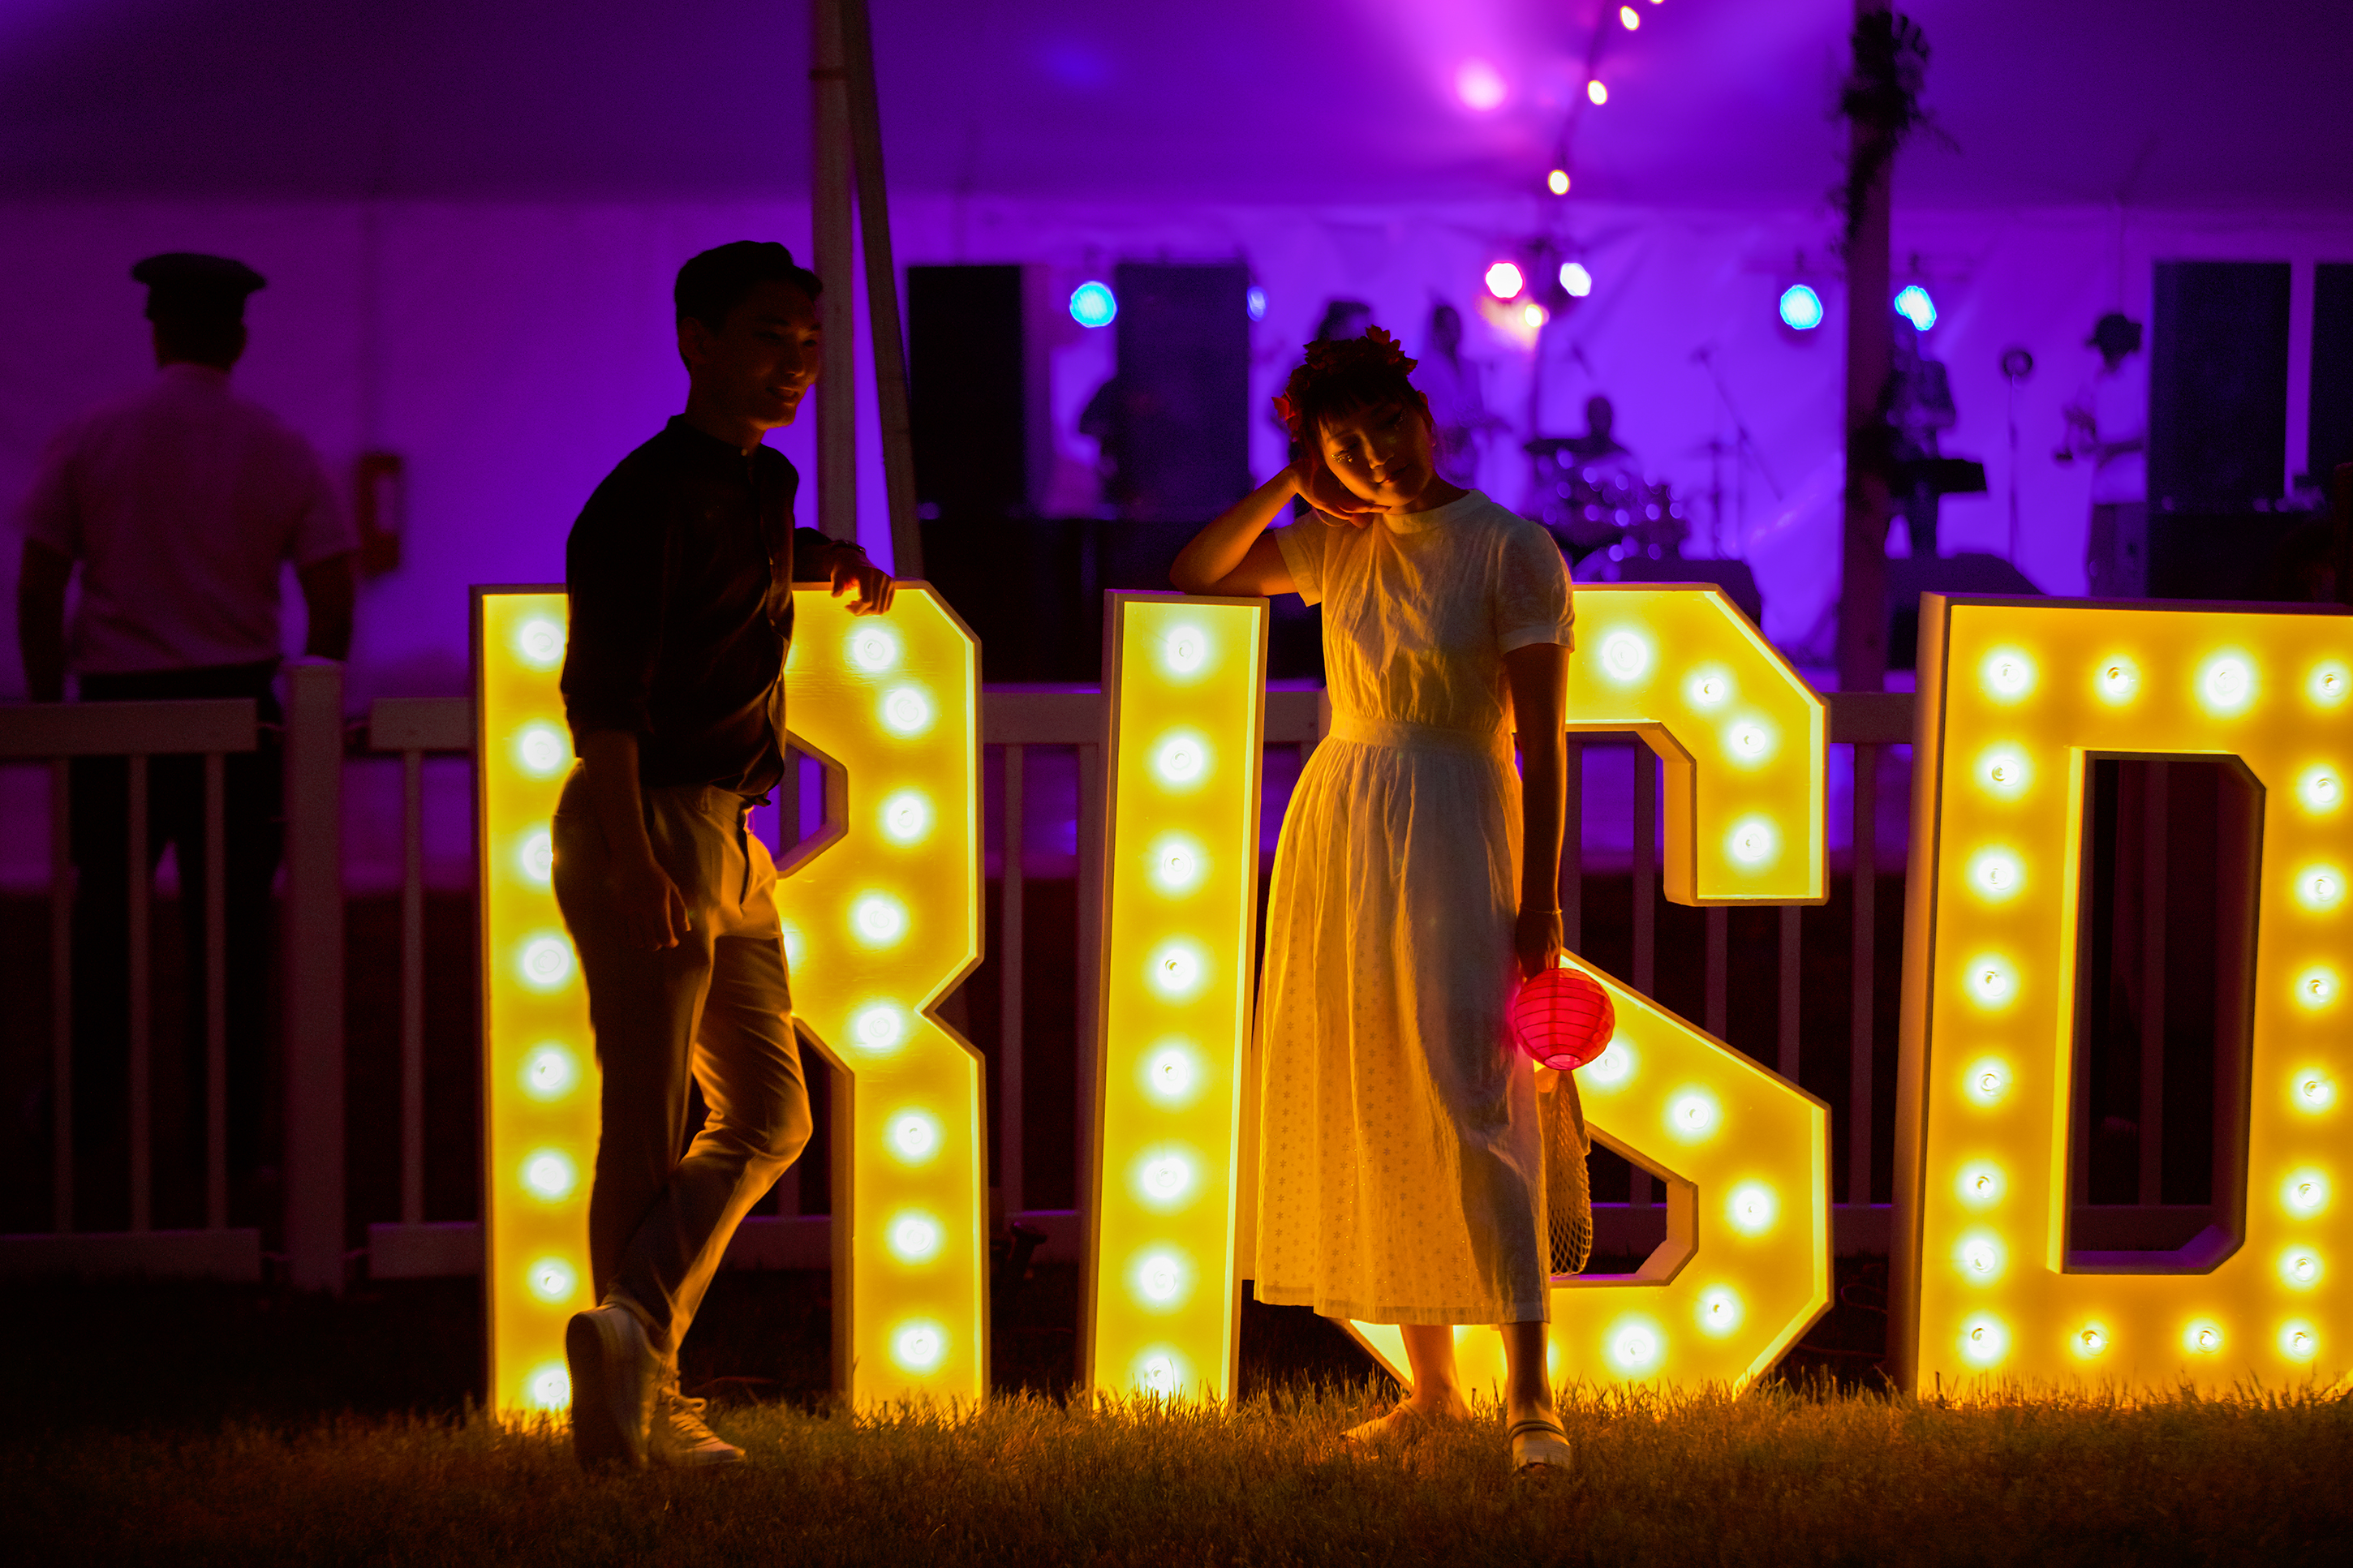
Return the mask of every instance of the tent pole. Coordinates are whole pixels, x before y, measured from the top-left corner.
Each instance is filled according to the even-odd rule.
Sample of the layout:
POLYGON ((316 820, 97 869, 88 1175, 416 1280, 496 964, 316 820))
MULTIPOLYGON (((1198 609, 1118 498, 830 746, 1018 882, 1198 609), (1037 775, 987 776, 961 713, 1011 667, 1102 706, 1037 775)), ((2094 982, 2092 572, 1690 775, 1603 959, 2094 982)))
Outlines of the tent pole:
POLYGON ((853 542, 857 540, 853 248, 851 221, 851 152, 849 97, 839 0, 815 0, 811 6, 814 34, 810 74, 813 123, 812 211, 814 268, 825 286, 818 305, 819 323, 828 350, 826 365, 817 385, 817 479, 818 528, 831 539, 853 542))
MULTIPOLYGON (((1891 514, 1887 479, 1878 469, 1877 457, 1883 451, 1882 397, 1891 371, 1892 332, 1888 294, 1892 158, 1880 158, 1851 221, 1847 256, 1846 470, 1842 537, 1842 577, 1837 647, 1840 686, 1842 690, 1879 690, 1883 683, 1887 655, 1885 536, 1891 514)), ((1896 131, 1859 114, 1851 121, 1851 158, 1859 167, 1875 157, 1896 131)), ((1889 0, 1856 0, 1856 19, 1889 9, 1889 0)))
POLYGON ((879 420, 895 575, 920 579, 924 569, 913 471, 911 418, 900 301, 890 228, 870 15, 867 0, 839 0, 848 105, 861 239, 863 246, 879 420))

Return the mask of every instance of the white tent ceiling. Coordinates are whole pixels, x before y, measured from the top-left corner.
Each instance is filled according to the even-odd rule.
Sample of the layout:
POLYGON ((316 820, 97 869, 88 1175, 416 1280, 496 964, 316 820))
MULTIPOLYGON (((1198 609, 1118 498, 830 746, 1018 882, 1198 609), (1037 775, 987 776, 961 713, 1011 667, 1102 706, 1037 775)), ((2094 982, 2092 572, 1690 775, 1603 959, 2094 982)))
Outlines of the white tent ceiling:
MULTIPOLYGON (((1635 0, 1644 26, 1630 35, 1600 0, 872 0, 891 177, 902 188, 1051 197, 1320 202, 1497 195, 1526 189, 1546 166, 1594 58, 1613 98, 1582 115, 1573 142, 1579 193, 1644 205, 1816 206, 1836 176, 1841 134, 1830 113, 1852 9, 1842 0, 1635 0), (1452 89, 1470 58, 1490 61, 1508 91, 1500 108, 1474 113, 1452 89)), ((806 5, 792 0, 0 0, 0 196, 396 196, 557 199, 787 195, 807 178, 806 5)), ((1910 0, 1933 46, 1927 99, 1954 144, 1907 153, 1898 200, 1943 208, 2122 201, 2138 208, 2353 208, 2345 106, 2353 88, 2353 35, 2342 0, 1910 0)))

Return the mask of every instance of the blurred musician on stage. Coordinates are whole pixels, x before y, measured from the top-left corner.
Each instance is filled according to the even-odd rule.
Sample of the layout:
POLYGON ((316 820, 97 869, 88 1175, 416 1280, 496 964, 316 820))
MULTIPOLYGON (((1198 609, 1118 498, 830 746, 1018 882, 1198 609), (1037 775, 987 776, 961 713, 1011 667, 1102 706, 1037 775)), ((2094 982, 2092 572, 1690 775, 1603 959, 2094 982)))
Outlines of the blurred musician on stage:
POLYGON ((1924 461, 1939 457, 1939 436, 1957 422, 1946 365, 1922 353, 1918 330, 1910 319, 1898 313, 1894 323, 1892 373, 1888 389, 1891 456, 1896 464, 1911 466, 1908 484, 1899 480, 1892 486, 1909 534, 1912 557, 1931 560, 1938 554, 1938 514, 1941 491, 1924 461))
POLYGON ((2091 484, 2091 516, 2086 556, 2090 595, 2094 597, 2138 597, 2146 593, 2147 381, 2141 325, 2117 311, 2100 317, 2085 346, 2098 349, 2103 362, 2065 408, 2066 438, 2054 456, 2062 463, 2088 458, 2095 465, 2091 484))
POLYGON ((1479 363, 1461 355, 1462 321, 1455 307, 1441 302, 1433 307, 1429 324, 1429 345, 1412 379, 1428 401, 1433 423, 1437 468, 1442 479, 1469 489, 1476 485, 1485 441, 1492 431, 1508 428, 1508 423, 1490 411, 1484 404, 1479 363))

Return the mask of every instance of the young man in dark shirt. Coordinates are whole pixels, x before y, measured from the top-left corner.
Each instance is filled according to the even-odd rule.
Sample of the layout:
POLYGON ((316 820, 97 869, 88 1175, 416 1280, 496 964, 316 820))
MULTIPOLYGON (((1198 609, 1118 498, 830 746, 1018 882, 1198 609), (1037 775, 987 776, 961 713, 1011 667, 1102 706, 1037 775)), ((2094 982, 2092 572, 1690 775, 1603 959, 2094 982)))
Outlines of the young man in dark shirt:
POLYGON ((685 412, 621 462, 591 496, 567 542, 570 641, 561 682, 578 761, 554 818, 554 892, 581 958, 602 1074, 601 1131, 590 1205, 591 1263, 599 1306, 575 1315, 566 1331, 575 1450, 583 1463, 704 1465, 739 1462, 743 1452, 712 1434, 678 1388, 677 1350, 737 1224, 803 1149, 812 1127, 797 1046, 770 854, 746 829, 746 814, 783 775, 783 666, 792 630, 794 581, 828 582, 862 615, 887 612, 893 584, 858 548, 791 525, 797 473, 763 437, 791 421, 822 366, 816 279, 777 243, 742 241, 700 254, 681 268, 675 290, 679 347, 691 383, 685 412), (690 1076, 702 1089, 709 1118, 681 1157, 690 1076))

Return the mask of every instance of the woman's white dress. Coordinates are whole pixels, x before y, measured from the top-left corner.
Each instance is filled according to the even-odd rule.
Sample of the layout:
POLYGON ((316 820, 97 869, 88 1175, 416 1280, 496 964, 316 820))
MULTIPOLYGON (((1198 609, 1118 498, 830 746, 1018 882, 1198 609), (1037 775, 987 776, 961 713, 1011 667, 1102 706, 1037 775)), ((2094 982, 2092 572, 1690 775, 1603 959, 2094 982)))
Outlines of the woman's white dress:
POLYGON ((1377 1323, 1480 1324, 1546 1319, 1548 1270, 1540 1129, 1531 1065, 1509 1045, 1505 1013, 1518 976, 1513 944, 1522 828, 1503 655, 1524 645, 1571 643, 1571 589, 1562 554, 1545 531, 1473 492, 1442 508, 1348 527, 1309 517, 1275 534, 1303 599, 1324 605, 1323 641, 1334 723, 1292 795, 1274 865, 1259 1017, 1261 1118, 1255 1286, 1259 1300, 1377 1323))

